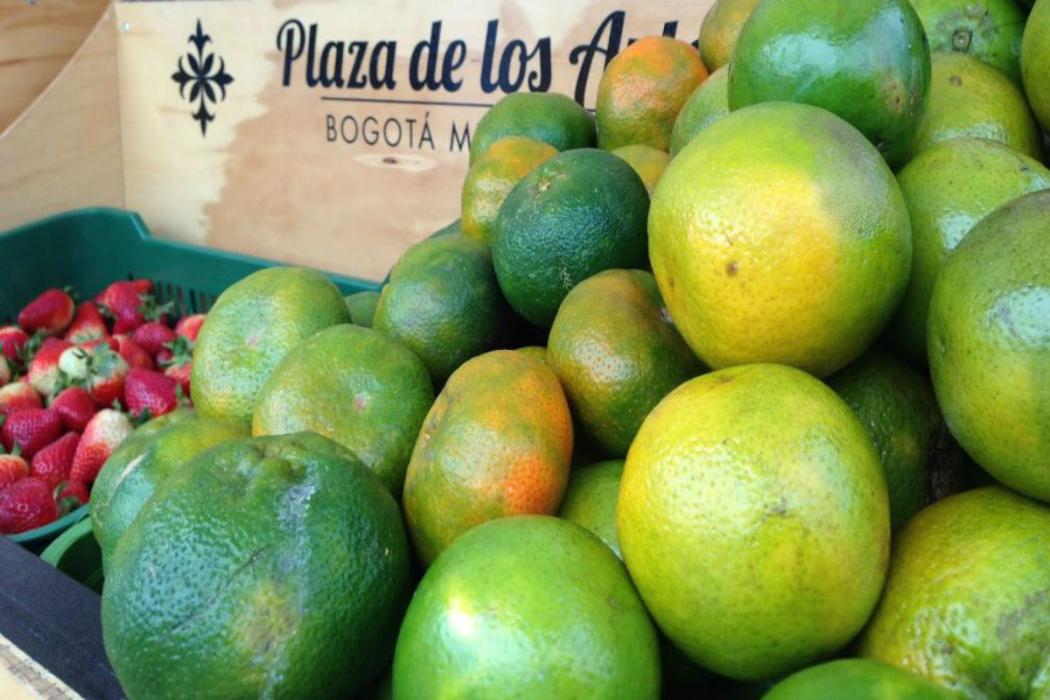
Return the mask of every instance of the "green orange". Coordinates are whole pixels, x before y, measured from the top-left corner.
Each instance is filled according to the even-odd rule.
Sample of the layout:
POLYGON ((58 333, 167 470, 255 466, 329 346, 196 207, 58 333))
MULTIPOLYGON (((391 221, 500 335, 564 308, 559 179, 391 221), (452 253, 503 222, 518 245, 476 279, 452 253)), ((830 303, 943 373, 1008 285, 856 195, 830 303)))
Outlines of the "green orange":
POLYGON ((699 33, 699 51, 704 64, 708 70, 713 72, 730 63, 741 30, 760 0, 716 0, 704 16, 699 33))
POLYGON ((921 511, 896 538, 885 590, 881 601, 861 639, 861 655, 903 668, 945 687, 961 698, 1046 698, 1050 692, 1050 633, 1045 622, 1050 616, 1050 509, 1000 487, 988 487, 952 496, 921 511))
POLYGON ((550 514, 556 512, 567 483, 573 442, 571 418, 565 396, 554 373, 541 361, 517 351, 493 351, 469 360, 450 377, 427 415, 416 442, 407 473, 403 497, 404 510, 412 539, 422 560, 428 565, 463 532, 487 520, 517 514, 550 514))
POLYGON ((399 698, 631 698, 656 700, 660 691, 660 660, 656 632, 622 565, 602 542, 581 527, 560 519, 536 515, 505 518, 484 524, 463 535, 427 570, 409 606, 398 638, 393 671, 393 695, 399 698))
POLYGON ((652 408, 672 389, 702 371, 702 366, 676 329, 665 307, 652 274, 641 270, 607 270, 582 282, 571 291, 562 303, 551 329, 548 345, 548 357, 585 432, 610 456, 624 457, 641 424, 652 408))
POLYGON ((548 144, 520 136, 508 136, 495 142, 472 164, 464 182, 462 193, 462 231, 470 237, 487 242, 490 238, 500 207, 515 184, 540 163, 557 153, 556 149, 548 144))
POLYGON ((665 36, 646 36, 621 51, 606 67, 599 84, 596 105, 596 122, 599 147, 609 150, 632 144, 643 144, 662 151, 668 151, 674 121, 682 106, 693 91, 708 75, 696 49, 685 42, 665 36))
POLYGON ((1038 0, 1033 7, 1027 21, 1024 32, 1021 51, 1021 71, 1025 90, 1029 102, 1044 131, 1050 131, 1050 3, 1046 0, 1038 0))
POLYGON ((868 659, 841 659, 817 665, 798 672, 779 682, 764 696, 762 700, 824 700, 837 697, 848 698, 852 700, 950 700, 957 698, 955 694, 920 677, 896 667, 868 659))
POLYGON ((671 157, 676 156, 698 133, 711 124, 729 114, 728 97, 728 66, 723 66, 712 73, 710 77, 697 87, 683 106, 677 117, 673 128, 669 153, 671 157))
POLYGON ((994 477, 1011 488, 1043 501, 1050 501, 1050 472, 1047 468, 1047 457, 1050 453, 1050 189, 1017 198, 985 217, 946 260, 936 281, 930 304, 928 347, 933 384, 948 427, 967 453, 994 477))
POLYGON ((897 176, 911 217, 913 236, 913 259, 911 276, 902 302, 889 326, 890 335, 897 349, 911 362, 926 365, 926 329, 930 297, 936 277, 944 261, 975 225, 994 209, 1027 192, 1050 188, 1050 171, 1037 161, 995 141, 975 138, 958 138, 936 144, 911 161, 897 176))
POLYGON ((610 152, 626 161, 638 173, 650 196, 671 158, 666 151, 659 150, 650 146, 638 144, 632 144, 614 149, 610 152))
POLYGON ((594 120, 583 107, 564 94, 549 92, 516 92, 505 96, 484 114, 477 124, 470 143, 470 163, 474 162, 497 141, 507 136, 521 136, 549 144, 558 151, 594 146, 596 138, 594 120))
POLYGON ((635 584, 661 630, 694 661, 717 673, 741 680, 767 679, 801 668, 843 647, 862 627, 878 599, 886 569, 890 537, 887 492, 877 455, 863 427, 846 404, 822 383, 802 371, 779 365, 747 365, 713 372, 686 382, 666 397, 648 416, 629 451, 621 483, 617 512, 617 531, 624 560, 635 584))
POLYGON ((933 52, 956 52, 971 55, 998 69, 1016 83, 1021 81, 1020 59, 1022 35, 1025 27, 1025 14, 1015 0, 910 0, 921 20, 933 52))
POLYGON ((260 392, 252 421, 252 434, 257 435, 276 435, 312 431, 343 445, 380 478, 395 497, 400 497, 410 455, 422 422, 434 399, 431 379, 422 361, 403 344, 375 330, 345 324, 328 328, 305 341, 288 353, 278 365, 260 392))
POLYGON ((1039 128, 1020 88, 1001 72, 972 56, 958 53, 934 53, 932 59, 933 70, 928 108, 920 123, 911 148, 913 158, 937 143, 951 139, 970 136, 1001 142, 1018 152, 1039 160, 1042 156, 1042 139, 1039 128))
POLYGON ((620 482, 624 465, 623 460, 610 460, 587 466, 574 468, 570 475, 569 482, 560 507, 559 516, 584 528, 599 537, 617 556, 621 557, 620 549, 616 533, 616 523, 615 518, 620 482))
POLYGON ((350 316, 350 321, 355 325, 363 327, 370 328, 372 324, 376 306, 379 298, 379 292, 370 290, 367 290, 348 295, 344 297, 350 316))
POLYGON ((776 362, 796 366, 823 377, 858 357, 881 332, 904 292, 911 266, 911 225, 900 189, 885 161, 859 131, 827 111, 803 104, 767 103, 738 110, 704 129, 670 164, 654 194, 649 217, 649 246, 652 268, 664 300, 680 332, 702 361, 713 369, 751 362, 776 362))

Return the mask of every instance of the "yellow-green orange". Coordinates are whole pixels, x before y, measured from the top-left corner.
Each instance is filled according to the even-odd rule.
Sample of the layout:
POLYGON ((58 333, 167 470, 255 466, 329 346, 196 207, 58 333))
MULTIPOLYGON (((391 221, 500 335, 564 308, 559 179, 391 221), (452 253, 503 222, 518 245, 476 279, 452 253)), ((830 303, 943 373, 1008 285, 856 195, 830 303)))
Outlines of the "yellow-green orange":
POLYGON ((377 477, 340 446, 313 433, 233 441, 208 450, 163 482, 120 541, 107 568, 101 615, 106 654, 129 698, 221 697, 226 698, 284 697, 307 698, 354 696, 389 664, 399 623, 410 594, 408 543, 397 504, 377 477))
POLYGON ((254 435, 276 435, 312 431, 343 445, 380 478, 395 497, 400 497, 408 462, 421 424, 435 397, 430 377, 422 361, 403 344, 375 330, 349 325, 340 325, 326 329, 302 343, 284 357, 260 392, 253 417, 252 430, 254 435))
POLYGON ((668 395, 646 419, 627 457, 617 508, 617 531, 625 563, 641 595, 662 631, 694 661, 720 674, 743 680, 765 679, 795 670, 841 648, 860 630, 878 599, 887 565, 890 533, 887 494, 878 458, 861 424, 844 402, 819 381, 801 371, 781 365, 748 365, 721 370, 690 380, 668 395))
POLYGON ((1021 69, 1025 91, 1030 104, 1044 130, 1050 132, 1050 0, 1038 0, 1031 10, 1024 32, 1021 53, 1021 69))
POLYGON ((548 359, 546 346, 526 346, 517 349, 517 351, 528 356, 541 361, 547 363, 548 359))
POLYGON ((197 417, 194 411, 177 411, 157 418, 141 426, 118 447, 106 462, 92 488, 91 507, 92 529, 100 547, 105 567, 122 536, 160 485, 201 453, 219 444, 248 437, 249 431, 243 423, 197 417))
POLYGON ((505 96, 483 115, 477 124, 470 143, 470 163, 474 162, 497 141, 507 136, 522 136, 551 145, 559 151, 594 146, 596 138, 594 120, 586 110, 565 94, 544 92, 516 92, 505 96))
POLYGON ((457 540, 425 574, 412 600, 398 638, 393 671, 393 696, 407 700, 438 698, 539 698, 654 699, 660 696, 660 658, 655 630, 623 567, 605 545, 581 527, 557 518, 536 515, 505 518, 481 525, 457 540))
POLYGON ((848 698, 852 700, 953 700, 957 695, 916 675, 893 666, 868 659, 841 659, 817 665, 798 672, 779 682, 764 696, 762 700, 827 700, 831 698, 848 698))
POLYGON ((883 598, 861 640, 862 655, 907 669, 968 698, 1046 698, 1050 692, 1050 595, 1050 512, 1045 507, 1000 487, 987 487, 949 497, 920 512, 896 538, 883 598))
POLYGON ((623 460, 610 460, 588 466, 575 468, 570 475, 569 482, 560 507, 559 516, 584 528, 596 535, 620 558, 620 549, 616 534, 616 508, 621 477, 624 465, 623 460))
POLYGON ((903 161, 927 102, 931 72, 929 47, 919 18, 907 0, 780 0, 759 3, 742 29, 735 48, 729 73, 728 100, 732 110, 763 102, 776 101, 798 102, 825 108, 857 127, 893 165, 903 161))
POLYGON ((402 342, 423 361, 435 382, 439 384, 466 360, 499 345, 506 332, 510 313, 499 288, 486 244, 457 231, 427 239, 410 247, 396 263, 382 292, 375 312, 373 327, 402 342))
POLYGON ((1021 81, 1020 60, 1022 34, 1025 27, 1025 15, 1015 0, 910 0, 921 20, 933 52, 956 52, 971 55, 998 69, 1018 85, 1021 81))
POLYGON ((994 477, 1013 489, 1044 501, 1050 501, 1050 190, 1024 195, 984 218, 948 258, 939 275, 931 298, 928 341, 931 373, 936 394, 949 429, 970 456, 994 477))
POLYGON ((921 374, 900 360, 880 350, 872 350, 828 379, 828 384, 844 399, 860 420, 878 452, 889 492, 891 527, 894 531, 930 500, 932 485, 936 477, 933 472, 939 465, 935 451, 941 445, 945 428, 929 381, 921 374))
POLYGON ((612 153, 626 161, 640 177, 647 190, 651 194, 668 163, 670 158, 667 152, 645 145, 633 144, 613 149, 612 153))
POLYGON ((355 325, 368 328, 372 326, 375 309, 378 303, 379 296, 379 292, 371 290, 367 290, 345 296, 344 299, 350 314, 350 321, 355 325))
POLYGON ((557 153, 556 149, 548 144, 520 136, 508 136, 493 143, 471 166, 465 179, 462 192, 462 231, 470 237, 487 242, 491 236, 493 227, 503 201, 517 182, 540 163, 557 153))
POLYGON ((669 153, 672 158, 700 131, 729 113, 727 90, 728 86, 728 66, 723 66, 712 73, 710 77, 697 87, 682 108, 677 117, 673 128, 669 153))
POLYGON ((202 416, 250 422, 257 393, 282 357, 302 340, 327 327, 349 321, 349 312, 338 288, 321 273, 309 269, 276 267, 258 271, 231 286, 218 297, 201 329, 195 345, 191 381, 193 403, 202 416))
POLYGON ((917 364, 926 364, 926 328, 930 297, 936 277, 945 259, 979 221, 996 208, 1023 194, 1050 187, 1050 171, 1035 160, 994 141, 974 138, 957 138, 934 145, 909 163, 897 176, 911 217, 913 236, 913 255, 912 272, 905 295, 888 329, 896 348, 910 361, 917 364))
POLYGON ((702 60, 708 70, 715 71, 730 63, 740 33, 745 23, 761 0, 716 0, 704 17, 699 32, 699 49, 702 60))
POLYGON ((651 272, 639 270, 608 270, 583 281, 572 290, 561 304, 548 339, 548 357, 584 430, 609 456, 624 457, 639 427, 652 408, 672 389, 702 371, 702 366, 674 327, 651 272))
POLYGON ((579 149, 559 154, 541 164, 518 183, 507 198, 500 212, 491 244, 492 257, 501 290, 515 311, 536 326, 549 328, 563 299, 576 284, 607 268, 640 268, 646 265, 646 221, 649 205, 649 197, 644 184, 635 171, 621 158, 599 149, 579 149))
POLYGON ((1039 128, 1019 87, 1001 72, 976 58, 965 54, 940 52, 932 55, 932 77, 929 104, 912 143, 912 158, 939 142, 966 136, 990 139, 1005 144, 1014 150, 1039 160, 1043 150, 1039 128))
POLYGON ((665 36, 648 36, 640 39, 621 51, 606 67, 599 84, 596 105, 596 122, 599 147, 609 150, 632 144, 644 144, 665 152, 669 149, 671 133, 676 116, 690 94, 708 75, 696 49, 685 42, 665 36))
POLYGON ((404 511, 416 550, 427 565, 462 533, 483 522, 508 515, 555 513, 566 488, 573 442, 571 418, 565 396, 554 373, 542 361, 515 351, 492 351, 468 361, 451 376, 426 417, 412 453, 403 494, 404 511))
POLYGON ((883 159, 857 130, 825 110, 801 104, 767 103, 738 110, 704 129, 672 160, 654 194, 649 219, 649 245, 652 268, 663 297, 680 332, 702 361, 713 369, 751 362, 776 362, 796 366, 823 377, 858 357, 882 330, 903 294, 911 266, 911 232, 907 209, 897 183, 883 159))

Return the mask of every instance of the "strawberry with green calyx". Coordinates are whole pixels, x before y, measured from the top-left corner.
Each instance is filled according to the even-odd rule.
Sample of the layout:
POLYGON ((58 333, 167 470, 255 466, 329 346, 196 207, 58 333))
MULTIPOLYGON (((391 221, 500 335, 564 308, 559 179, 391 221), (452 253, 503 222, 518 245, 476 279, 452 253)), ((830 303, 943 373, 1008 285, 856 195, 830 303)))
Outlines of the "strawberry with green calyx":
POLYGON ((5 326, 0 328, 0 350, 8 362, 21 366, 22 349, 29 340, 29 334, 17 326, 5 326))
POLYGON ((54 498, 60 515, 64 515, 74 511, 89 502, 90 494, 87 486, 84 482, 76 480, 70 480, 58 484, 54 490, 54 498))
POLYGON ((77 431, 83 431, 90 420, 98 410, 99 406, 84 386, 71 386, 59 392, 48 407, 59 415, 66 430, 77 431))
POLYGON ((83 344, 89 341, 106 338, 109 334, 105 319, 94 302, 88 301, 80 304, 77 308, 75 316, 65 335, 65 339, 77 345, 83 344))
POLYGON ((11 453, 0 453, 0 490, 30 475, 30 466, 17 450, 11 453))
POLYGON ((175 379, 158 372, 135 369, 128 372, 125 382, 124 393, 125 404, 132 416, 139 416, 147 411, 154 417, 166 414, 176 409, 179 405, 178 384, 175 379))
POLYGON ((179 320, 174 329, 176 334, 192 342, 196 341, 200 329, 206 317, 206 314, 195 314, 186 316, 179 320))
POLYGON ((171 304, 158 305, 149 291, 143 291, 147 286, 152 290, 152 283, 142 284, 148 280, 117 281, 108 287, 95 300, 107 310, 108 315, 114 319, 113 334, 129 334, 149 320, 159 320, 171 309, 171 304))
POLYGON ((77 447, 81 438, 80 434, 76 432, 68 432, 36 453, 33 457, 31 463, 31 471, 32 475, 48 483, 52 488, 68 479, 77 447))
POLYGON ((64 290, 53 288, 47 290, 30 302, 20 312, 18 316, 18 325, 29 334, 41 331, 48 335, 55 335, 65 330, 71 323, 74 317, 75 303, 71 294, 64 290))
POLYGON ((26 460, 31 460, 36 453, 58 438, 62 432, 62 420, 57 414, 47 409, 35 408, 21 410, 4 417, 0 430, 0 442, 9 453, 17 446, 26 460))
POLYGON ((192 367, 192 357, 193 341, 188 339, 184 336, 180 336, 167 348, 172 355, 164 368, 164 374, 176 381, 183 396, 188 400, 190 394, 192 367))
POLYGON ((73 346, 67 340, 54 338, 46 338, 28 363, 28 381, 37 392, 44 396, 50 396, 54 394, 60 378, 59 359, 64 351, 73 346))
POLYGON ((123 334, 119 334, 112 337, 118 342, 118 352, 130 368, 137 368, 153 370, 156 366, 151 355, 134 341, 131 336, 123 334))
POLYGON ((132 340, 152 356, 156 358, 165 347, 175 342, 178 336, 172 329, 157 321, 148 321, 136 329, 132 335, 132 340))
POLYGON ((70 478, 87 483, 93 482, 104 464, 113 452, 133 430, 133 426, 126 414, 112 409, 103 409, 96 414, 88 424, 77 447, 70 473, 70 478))
POLYGON ((121 356, 106 345, 105 347, 96 348, 92 355, 91 373, 87 387, 93 399, 100 405, 110 405, 122 398, 124 391, 124 382, 129 369, 127 364, 121 356))
POLYGON ((44 526, 58 519, 58 509, 55 503, 51 487, 44 481, 30 476, 17 481, 0 491, 0 534, 16 534, 44 526))
POLYGON ((7 416, 21 410, 37 408, 43 408, 43 402, 39 393, 25 381, 18 381, 0 387, 0 416, 7 416))

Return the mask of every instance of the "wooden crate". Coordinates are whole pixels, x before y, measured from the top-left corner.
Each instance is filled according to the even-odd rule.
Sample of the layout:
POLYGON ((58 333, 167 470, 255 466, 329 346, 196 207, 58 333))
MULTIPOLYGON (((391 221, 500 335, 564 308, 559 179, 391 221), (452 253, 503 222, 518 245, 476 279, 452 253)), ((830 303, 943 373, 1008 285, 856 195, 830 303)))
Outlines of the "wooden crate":
POLYGON ((565 92, 592 106, 604 62, 634 38, 663 32, 692 42, 711 0, 620 3, 609 0, 473 0, 461 1, 393 0, 384 4, 352 0, 235 0, 233 1, 118 2, 106 10, 97 27, 61 75, 16 126, 0 137, 0 229, 66 207, 102 202, 139 211, 156 234, 374 279, 381 278, 404 249, 458 216, 461 182, 467 168, 466 137, 489 106, 507 92, 533 89, 565 92))

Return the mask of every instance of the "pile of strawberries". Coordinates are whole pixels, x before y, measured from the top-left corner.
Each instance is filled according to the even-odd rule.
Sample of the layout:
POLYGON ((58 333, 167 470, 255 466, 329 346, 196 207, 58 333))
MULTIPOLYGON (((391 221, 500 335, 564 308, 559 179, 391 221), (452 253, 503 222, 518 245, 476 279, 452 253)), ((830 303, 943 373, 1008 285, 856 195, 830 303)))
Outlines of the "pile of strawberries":
POLYGON ((184 317, 171 327, 168 307, 156 304, 151 280, 116 281, 92 300, 77 304, 69 290, 48 289, 19 312, 18 324, 0 328, 0 534, 14 534, 43 526, 89 501, 90 487, 106 460, 138 423, 188 404, 193 345, 205 316, 199 314, 184 317))

